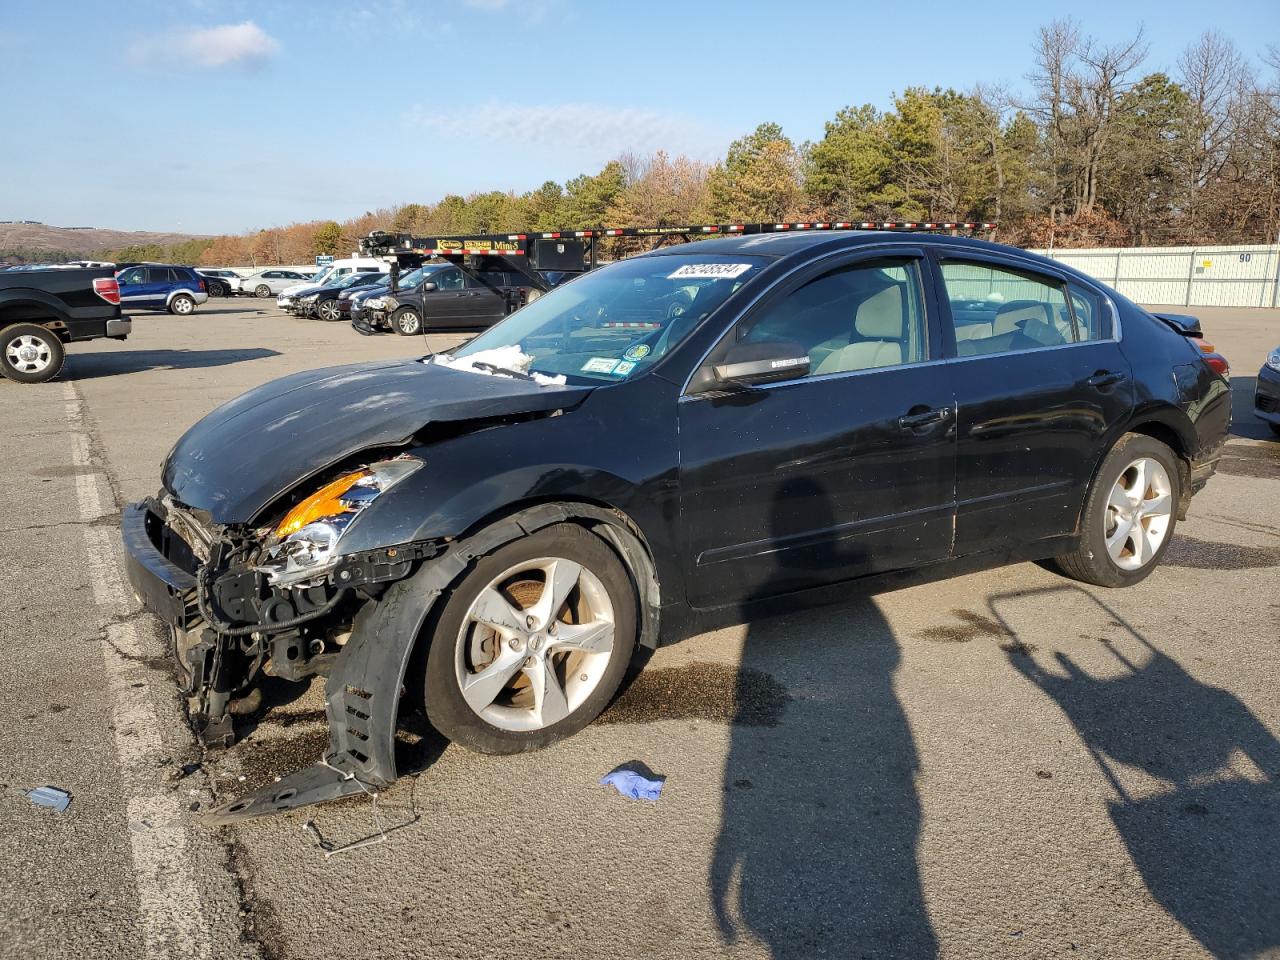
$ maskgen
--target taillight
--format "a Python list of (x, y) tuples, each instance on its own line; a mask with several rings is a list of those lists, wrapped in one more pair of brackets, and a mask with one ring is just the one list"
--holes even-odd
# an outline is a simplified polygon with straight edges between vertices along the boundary
[(202, 292), (206, 292), (206, 281), (202, 279), (197, 281), (198, 289)]
[(93, 289), (96, 294), (109, 303), (118, 305), (121, 301), (119, 286), (116, 279), (112, 278), (95, 278), (93, 281)]
[(1224, 378), (1228, 378), (1230, 373), (1229, 363), (1226, 358), (1215, 350), (1214, 345), (1203, 340), (1195, 340), (1196, 344), (1202, 352), (1202, 359), (1213, 371)]

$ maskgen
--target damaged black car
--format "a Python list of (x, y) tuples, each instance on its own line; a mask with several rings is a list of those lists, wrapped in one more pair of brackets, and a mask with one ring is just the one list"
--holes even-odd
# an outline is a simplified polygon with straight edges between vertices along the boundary
[(252, 816), (382, 786), (395, 779), (394, 735), (404, 705), (421, 705), (434, 728), (465, 747), (494, 754), (535, 749), (576, 732), (601, 713), (642, 651), (681, 634), (703, 612), (838, 583), (886, 584), (905, 571), (943, 570), (956, 558), (1053, 559), (1068, 576), (1111, 587), (1136, 583), (1156, 567), (1193, 495), (1214, 472), (1231, 414), (1224, 360), (1201, 349), (1192, 323), (1163, 321), (1084, 275), (1025, 252), (969, 239), (851, 232), (726, 238), (662, 249), (589, 272), (543, 296), (452, 353), (307, 371), (264, 385), (215, 410), (183, 435), (166, 460), (159, 494), (127, 508), (122, 522), (130, 580), (141, 599), (171, 626), (192, 720), (208, 741), (230, 742), (235, 733), (230, 707), (266, 675), (301, 681), (324, 675), (331, 744), (319, 763), (221, 808), (214, 820)]

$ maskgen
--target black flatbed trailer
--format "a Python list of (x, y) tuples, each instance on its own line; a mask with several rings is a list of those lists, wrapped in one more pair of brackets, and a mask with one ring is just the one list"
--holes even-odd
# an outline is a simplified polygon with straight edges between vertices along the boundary
[[(617, 238), (636, 238), (650, 241), (649, 249), (655, 249), (673, 241), (686, 242), (716, 236), (726, 236), (836, 230), (879, 230), (901, 232), (971, 232), (995, 230), (996, 222), (921, 221), (802, 221), (798, 222), (697, 224), (612, 227), (505, 233), (424, 236), (376, 231), (358, 241), (362, 254), (396, 259), (402, 270), (411, 269), (432, 258), (451, 262), (469, 274), (490, 268), (517, 272), (528, 279), (532, 287), (545, 293), (551, 286), (542, 272), (581, 273), (599, 266), (598, 241)], [(522, 304), (512, 303), (511, 310)]]

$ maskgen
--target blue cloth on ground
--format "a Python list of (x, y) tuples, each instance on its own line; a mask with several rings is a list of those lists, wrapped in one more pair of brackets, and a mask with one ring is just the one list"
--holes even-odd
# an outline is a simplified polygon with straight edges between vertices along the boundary
[(624, 797), (654, 801), (658, 800), (666, 777), (648, 778), (631, 769), (619, 768), (605, 775), (599, 782), (603, 786), (612, 786)]

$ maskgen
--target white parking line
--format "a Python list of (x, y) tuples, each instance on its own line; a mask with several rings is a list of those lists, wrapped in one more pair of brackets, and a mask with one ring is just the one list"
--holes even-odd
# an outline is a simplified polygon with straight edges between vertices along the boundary
[[(163, 745), (147, 667), (138, 661), (147, 655), (146, 644), (135, 623), (109, 624), (102, 645), (106, 678), (110, 692), (121, 785), (126, 799), (130, 846), (139, 901), (139, 918), (147, 958), (187, 957), (210, 958), (212, 951), (199, 890), (191, 871), (186, 822), (181, 809), (181, 794), (166, 789), (160, 779)], [(115, 513), (115, 506), (104, 476), (92, 459), (89, 435), (83, 424), (83, 403), (71, 381), (63, 384), (66, 419), (72, 434), (72, 464), (77, 467), (76, 490), (80, 520), (95, 521)], [(117, 551), (120, 539), (113, 528), (84, 526), (85, 555), (95, 602), (109, 614), (124, 613), (128, 606), (125, 582)]]

